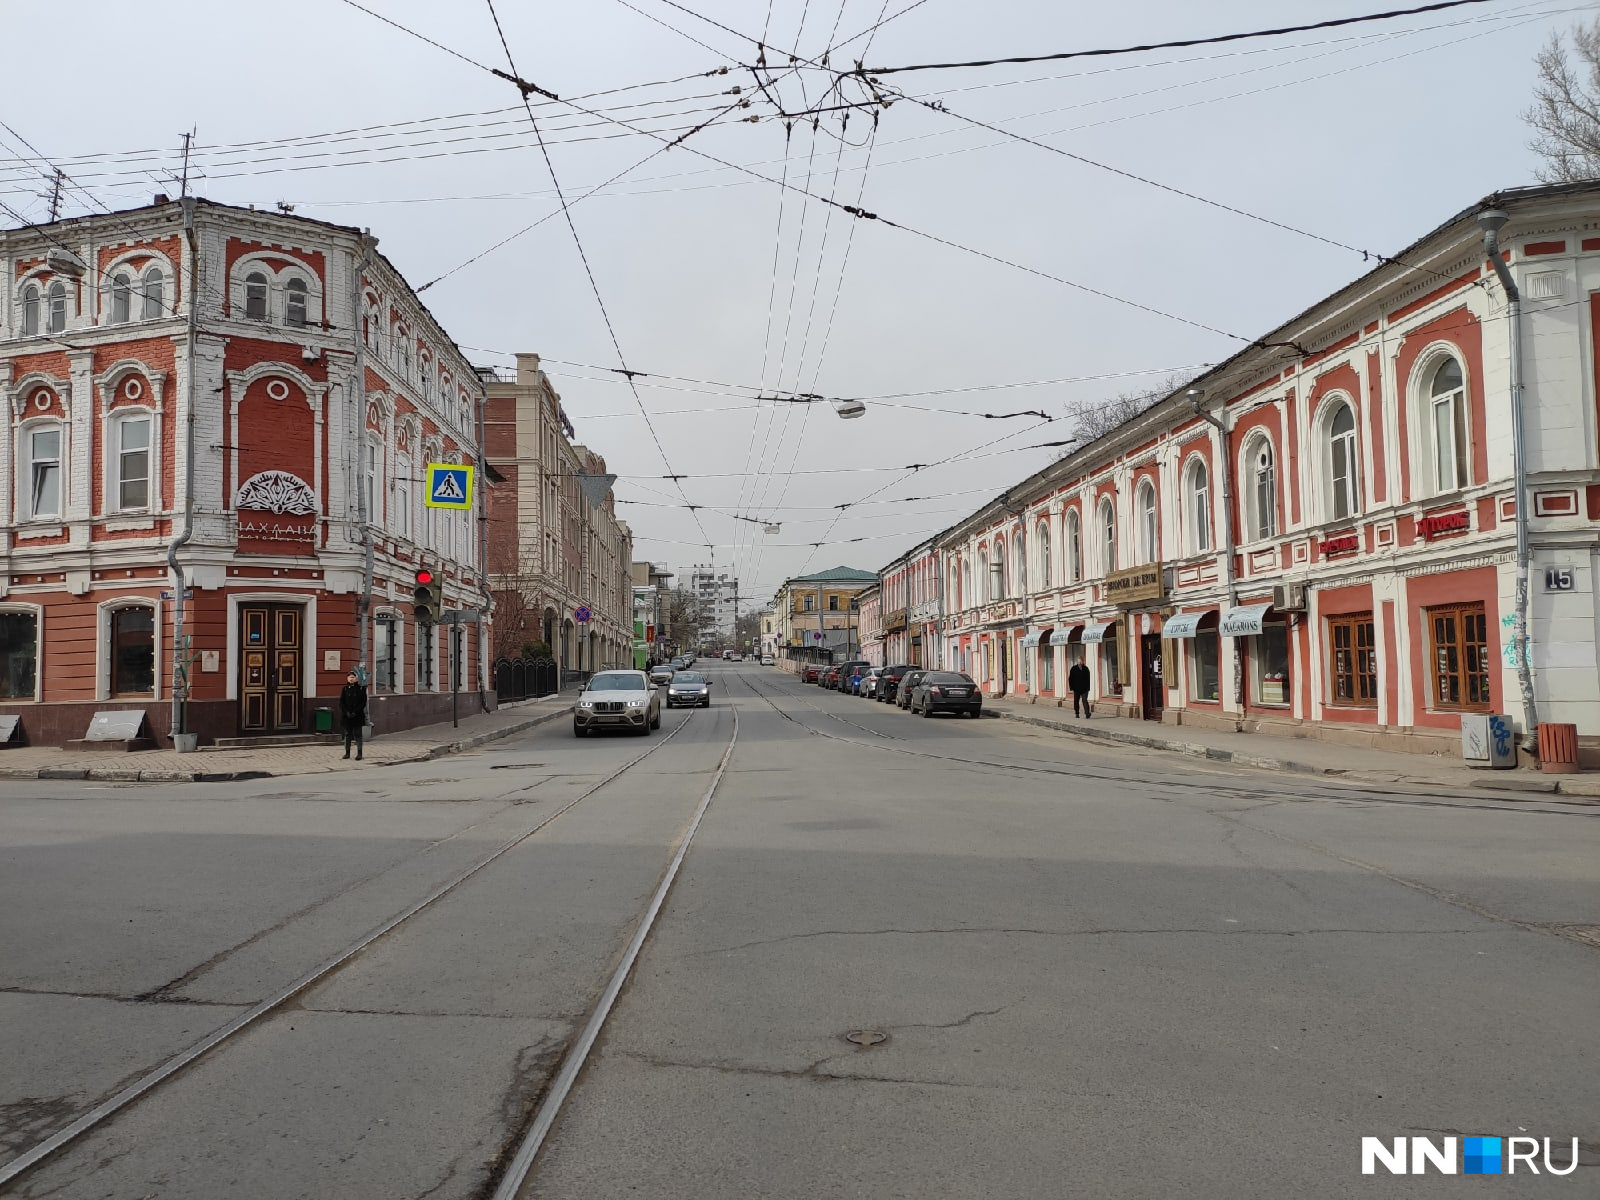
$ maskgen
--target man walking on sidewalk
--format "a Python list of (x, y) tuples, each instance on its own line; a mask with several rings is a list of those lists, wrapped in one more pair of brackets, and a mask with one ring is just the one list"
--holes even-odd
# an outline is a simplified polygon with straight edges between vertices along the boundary
[(367, 722), (367, 690), (359, 681), (358, 676), (353, 670), (348, 676), (340, 697), (340, 706), (345, 738), (343, 758), (349, 759), (352, 740), (355, 746), (357, 762), (363, 759), (364, 726)]
[(1089, 694), (1091, 686), (1090, 670), (1082, 660), (1072, 666), (1068, 673), (1067, 682), (1073, 696), (1075, 716), (1085, 718), (1090, 716)]

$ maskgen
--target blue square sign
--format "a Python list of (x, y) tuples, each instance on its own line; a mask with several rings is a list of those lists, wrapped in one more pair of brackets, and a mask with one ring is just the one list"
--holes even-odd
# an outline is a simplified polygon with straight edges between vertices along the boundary
[(462, 510), (470, 510), (472, 505), (473, 473), (474, 469), (471, 465), (430, 463), (426, 469), (426, 488), (424, 502), (427, 507)]

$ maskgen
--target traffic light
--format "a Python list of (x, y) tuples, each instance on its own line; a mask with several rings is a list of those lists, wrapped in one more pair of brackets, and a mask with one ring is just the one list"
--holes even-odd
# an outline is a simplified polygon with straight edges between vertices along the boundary
[(438, 621), (442, 608), (442, 585), (431, 570), (420, 566), (415, 572), (413, 598), (414, 616), (419, 625), (433, 625)]

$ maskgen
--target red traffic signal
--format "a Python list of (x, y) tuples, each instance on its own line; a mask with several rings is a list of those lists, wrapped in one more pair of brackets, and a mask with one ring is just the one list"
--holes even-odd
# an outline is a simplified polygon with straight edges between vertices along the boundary
[(415, 572), (414, 577), (415, 583), (420, 586), (424, 586), (432, 583), (434, 578), (433, 573), (426, 568), (418, 568)]

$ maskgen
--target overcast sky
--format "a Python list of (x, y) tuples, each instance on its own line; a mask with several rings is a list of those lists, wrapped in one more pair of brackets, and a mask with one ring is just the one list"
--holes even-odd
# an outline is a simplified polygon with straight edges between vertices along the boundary
[[(668, 378), (638, 381), (666, 462), (629, 388), (604, 372), (619, 360), (514, 86), (337, 0), (280, 0), (273, 4), (149, 0), (84, 6), (64, 30), (59, 6), (7, 5), (8, 41), (37, 49), (36, 68), (11, 75), (0, 117), (108, 205), (127, 208), (169, 190), (182, 132), (197, 127), (198, 195), (233, 204), (290, 202), (300, 214), (369, 228), (416, 288), (541, 218), (553, 218), (431, 287), (422, 298), (475, 361), (506, 367), (517, 350), (542, 353), (583, 443), (606, 456), (639, 559), (736, 571), (746, 601), (765, 599), (786, 576), (843, 564), (872, 569), (1050, 460), (1057, 451), (1024, 447), (1071, 436), (1065, 422), (978, 417), (1110, 395), (1231, 355), (1242, 343), (1185, 321), (1253, 338), (1367, 269), (1360, 254), (1316, 239), (1391, 253), (1487, 192), (1535, 181), (1524, 124), (1536, 50), (1549, 33), (1592, 15), (1594, 4), (1500, 0), (1401, 20), (1204, 48), (1055, 63), (896, 74), (886, 81), (951, 113), (895, 102), (872, 121), (863, 109), (788, 128), (762, 96), (673, 148), (557, 103), (535, 103), (560, 185), (571, 200), (657, 150), (661, 153), (570, 212), (628, 367)], [(499, 16), (521, 77), (608, 117), (677, 137), (751, 92), (754, 45), (661, 0), (498, 1)], [(1137, 0), (1117, 5), (1034, 0), (927, 0), (834, 54), (875, 67), (1118, 46), (1295, 24), (1380, 10), (1378, 0)], [(716, 0), (685, 0), (684, 7), (813, 59), (909, 1)], [(370, 7), (485, 66), (507, 66), (484, 0), (371, 0)], [(977, 128), (952, 112), (1305, 231), (1296, 234)], [(965, 249), (847, 215), (694, 154), (691, 148), (867, 210)], [(865, 417), (844, 422), (825, 405), (756, 404), (758, 389), (869, 398)], [(823, 71), (786, 74), (776, 98), (793, 112), (824, 94)], [(0, 172), (0, 196), (33, 219), (48, 209), (16, 169)], [(1172, 315), (1158, 315), (979, 257), (974, 249)], [(919, 474), (873, 469), (952, 461)], [(1050, 380), (1051, 386), (951, 391)], [(776, 534), (733, 513), (782, 523)]]

